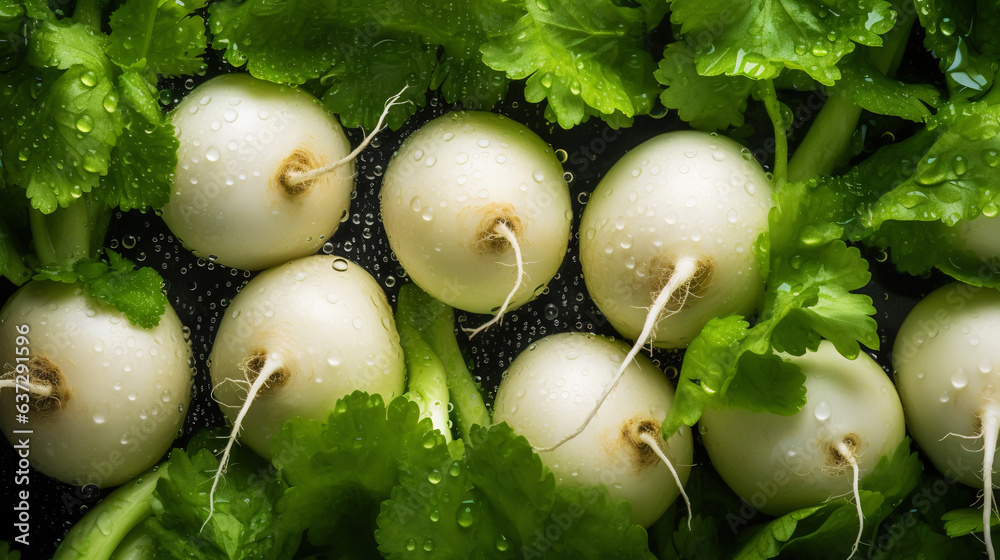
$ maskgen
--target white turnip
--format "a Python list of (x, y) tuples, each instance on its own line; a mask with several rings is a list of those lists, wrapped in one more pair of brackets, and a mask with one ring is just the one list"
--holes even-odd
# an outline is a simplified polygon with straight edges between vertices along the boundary
[(1000, 421), (1000, 292), (990, 288), (974, 288), (965, 284), (953, 283), (937, 289), (918, 303), (907, 316), (899, 330), (893, 349), (893, 362), (897, 384), (911, 434), (934, 465), (948, 477), (983, 490), (984, 538), (990, 558), (994, 557), (989, 519), (993, 506), (993, 471), (999, 466), (995, 457)]
[(699, 430), (714, 467), (737, 495), (757, 509), (767, 514), (779, 516), (797, 509), (818, 505), (832, 498), (852, 491), (857, 505), (860, 525), (856, 550), (863, 526), (858, 484), (860, 479), (874, 468), (881, 458), (893, 454), (906, 436), (903, 412), (899, 397), (888, 376), (867, 354), (861, 353), (853, 360), (843, 357), (829, 341), (823, 341), (817, 351), (785, 358), (799, 366), (806, 377), (807, 403), (798, 413), (789, 416), (732, 409), (706, 409), (699, 422)]
[[(693, 451), (690, 429), (684, 426), (666, 441), (661, 437), (660, 424), (671, 408), (674, 390), (664, 375), (646, 356), (638, 356), (629, 366), (626, 375), (603, 403), (594, 419), (580, 435), (557, 449), (539, 452), (542, 461), (555, 474), (557, 484), (580, 486), (604, 484), (613, 500), (626, 500), (631, 504), (633, 523), (650, 526), (679, 495), (690, 471)], [(586, 417), (613, 378), (629, 347), (597, 335), (582, 333), (562, 333), (549, 336), (531, 345), (513, 361), (497, 391), (493, 421), (505, 422), (537, 448), (551, 445)]]
[(302, 90), (259, 80), (244, 74), (226, 74), (210, 80), (191, 91), (170, 114), (180, 145), (170, 201), (162, 209), (163, 219), (174, 234), (195, 254), (231, 267), (258, 271), (317, 251), (348, 216), (351, 194), (354, 188), (354, 158), (370, 139), (371, 135), (354, 152), (336, 117), (327, 112), (319, 101)]
[(450, 113), (430, 122), (408, 137), (387, 166), (381, 193), (382, 215), (390, 246), (413, 281), (433, 297), (453, 307), (475, 313), (495, 313), (495, 319), (535, 298), (558, 270), (567, 249), (572, 217), (568, 187), (553, 149), (526, 127), (504, 116), (483, 112), (466, 111)]
[(0, 408), (11, 413), (0, 415), (0, 423), (9, 440), (16, 445), (27, 440), (30, 463), (44, 474), (74, 485), (116, 486), (142, 473), (163, 457), (183, 425), (191, 395), (193, 370), (191, 351), (178, 316), (169, 306), (157, 326), (149, 330), (131, 324), (122, 312), (89, 297), (80, 285), (34, 280), (18, 290), (0, 310), (0, 355), (5, 363)]

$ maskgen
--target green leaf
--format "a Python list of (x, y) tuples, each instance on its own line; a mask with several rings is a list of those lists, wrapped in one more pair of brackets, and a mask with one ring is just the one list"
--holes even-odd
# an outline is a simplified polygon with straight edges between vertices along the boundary
[(235, 447), (224, 478), (216, 489), (213, 515), (209, 518), (209, 493), (218, 464), (214, 446), (221, 440), (215, 435), (203, 432), (188, 445), (187, 450), (175, 449), (160, 470), (160, 475), (152, 501), (154, 516), (145, 522), (145, 530), (151, 535), (156, 546), (156, 558), (198, 559), (265, 560), (291, 559), (299, 546), (300, 534), (279, 528), (276, 503), (285, 487), (269, 464), (250, 451), (240, 447)]
[(16, 550), (11, 550), (8, 542), (4, 541), (0, 541), (0, 559), (7, 560), (20, 560), (20, 552)]
[(400, 484), (393, 489), (391, 499), (382, 503), (376, 534), (380, 552), (388, 559), (499, 559), (520, 557), (519, 553), (500, 532), (496, 515), (473, 485), (463, 457), (449, 460), (444, 464), (405, 473), (400, 477)]
[[(169, 201), (177, 159), (178, 142), (172, 125), (164, 120), (157, 108), (146, 105), (141, 112), (133, 109), (135, 102), (130, 95), (124, 104), (118, 104), (116, 110), (122, 114), (125, 124), (115, 147), (112, 151), (108, 174), (100, 179), (100, 188), (94, 194), (109, 207), (118, 207), (125, 211), (135, 209), (160, 208)], [(150, 113), (158, 120), (151, 121), (146, 118)], [(120, 90), (128, 91), (127, 87)]]
[(842, 57), (853, 51), (856, 45), (881, 46), (880, 35), (889, 31), (896, 20), (889, 2), (882, 0), (862, 0), (855, 2), (831, 0), (673, 0), (671, 21), (681, 26), (681, 31), (688, 39), (698, 73), (705, 76), (724, 74), (742, 76), (755, 80), (773, 79), (785, 68), (801, 70), (828, 87), (841, 78), (839, 63)]
[[(953, 538), (975, 533), (982, 533), (984, 528), (983, 521), (983, 513), (982, 509), (962, 508), (947, 512), (941, 518), (945, 522), (944, 527), (948, 536)], [(1000, 517), (995, 511), (991, 513), (990, 522), (990, 527), (1000, 525)]]
[(322, 97), (324, 103), (334, 114), (338, 114), (344, 126), (351, 127), (375, 125), (384, 109), (384, 101), (407, 87), (399, 100), (411, 102), (393, 109), (386, 121), (390, 128), (399, 128), (421, 106), (426, 105), (426, 94), (437, 59), (436, 49), (421, 43), (419, 37), (406, 37), (395, 41), (383, 42), (351, 53), (343, 63), (336, 66), (324, 77), (323, 82), (331, 84)]
[(986, 255), (980, 255), (969, 248), (965, 238), (971, 220), (1000, 213), (1000, 192), (992, 187), (996, 168), (1000, 163), (1000, 110), (983, 102), (950, 104), (939, 111), (925, 129), (903, 141), (883, 148), (841, 177), (824, 180), (818, 187), (818, 196), (833, 192), (842, 199), (843, 208), (833, 220), (846, 225), (845, 237), (887, 250), (899, 270), (922, 276), (937, 268), (958, 279), (979, 286), (1000, 286), (1000, 263)]
[(126, 2), (110, 16), (111, 35), (107, 53), (110, 59), (124, 69), (138, 68), (150, 83), (156, 83), (158, 76), (173, 77), (203, 73), (206, 67), (201, 58), (207, 47), (204, 19), (192, 13), (205, 7), (206, 0), (149, 0)]
[(340, 26), (338, 15), (327, 3), (310, 0), (290, 0), (282, 2), (248, 0), (244, 2), (228, 1), (213, 2), (209, 9), (213, 48), (224, 50), (224, 58), (235, 67), (246, 66), (249, 73), (256, 77), (280, 83), (301, 84), (324, 75), (341, 57), (338, 52), (342, 45), (348, 45), (349, 35), (347, 29)]
[[(859, 523), (856, 506), (845, 498), (834, 498), (824, 504), (791, 512), (753, 530), (750, 537), (734, 558), (742, 560), (772, 559), (782, 553), (792, 557), (827, 558), (844, 558), (856, 536)], [(910, 453), (908, 437), (891, 454), (881, 458), (872, 471), (860, 481), (860, 497), (865, 520), (865, 535), (870, 535), (893, 510), (892, 504), (911, 492), (916, 486), (922, 470), (922, 463), (916, 453)]]
[(381, 551), (389, 558), (570, 558), (591, 559), (616, 558), (650, 558), (647, 535), (642, 528), (631, 524), (629, 507), (626, 502), (611, 502), (604, 487), (584, 488), (560, 487), (524, 438), (516, 435), (505, 423), (496, 426), (474, 428), (464, 455), (456, 451), (453, 459), (404, 474), (390, 501), (382, 503), (377, 536)]
[(427, 89), (440, 87), (446, 101), (462, 103), (471, 108), (488, 108), (503, 97), (508, 83), (503, 74), (483, 64), (478, 49), (486, 39), (480, 19), (496, 18), (500, 12), (477, 2), (387, 2), (374, 6), (363, 0), (346, 0), (335, 4), (297, 0), (278, 3), (266, 0), (248, 0), (244, 2), (224, 1), (210, 5), (210, 26), (214, 34), (213, 47), (225, 50), (225, 58), (236, 67), (245, 65), (253, 76), (280, 83), (308, 84), (347, 125), (373, 128), (382, 112), (385, 100), (408, 85), (400, 100), (411, 104), (394, 107), (387, 123), (396, 129), (426, 101)]
[(877, 114), (895, 116), (917, 122), (923, 122), (931, 116), (930, 108), (936, 108), (940, 101), (940, 95), (937, 89), (929, 84), (909, 84), (888, 78), (876, 68), (869, 55), (869, 50), (862, 49), (846, 56), (840, 67), (842, 76), (830, 93), (848, 100), (860, 107)]
[(717, 75), (713, 76), (702, 76), (696, 71), (693, 53), (689, 52), (683, 42), (673, 42), (664, 50), (664, 58), (660, 60), (658, 69), (654, 74), (657, 80), (666, 87), (659, 97), (666, 108), (677, 110), (680, 118), (698, 130), (713, 131), (742, 126), (745, 122), (744, 113), (747, 107), (747, 101), (755, 82), (742, 76)]
[(999, 13), (994, 2), (958, 0), (914, 0), (914, 8), (921, 24), (925, 28), (924, 46), (940, 60), (940, 69), (945, 75), (950, 97), (954, 100), (978, 97), (993, 86), (997, 69), (996, 58), (998, 44), (995, 33)]
[(354, 541), (360, 550), (374, 550), (373, 531), (380, 503), (389, 498), (400, 481), (400, 474), (448, 464), (450, 453), (442, 435), (433, 430), (429, 419), (420, 420), (418, 406), (404, 398), (397, 398), (385, 406), (380, 396), (357, 392), (337, 402), (325, 423), (295, 418), (286, 423), (280, 435), (272, 440), (274, 464), (280, 468), (290, 487), (279, 503), (283, 526), (296, 531), (307, 530), (310, 543), (335, 548)]
[(23, 51), (23, 37), (20, 31), (24, 9), (21, 3), (16, 0), (0, 0), (0, 70), (5, 70), (12, 65), (18, 54)]
[[(618, 7), (611, 3), (585, 0), (546, 0), (541, 2), (525, 2), (526, 14), (511, 13), (504, 33), (496, 35), (481, 47), (484, 62), (492, 68), (503, 71), (511, 79), (526, 79), (525, 98), (530, 102), (547, 101), (552, 114), (560, 126), (569, 128), (584, 121), (588, 107), (601, 115), (612, 115), (617, 112), (629, 118), (649, 112), (658, 89), (653, 76), (654, 62), (645, 48), (646, 25), (657, 20), (655, 2), (649, 12), (639, 9)], [(626, 71), (632, 79), (624, 79)]]
[(137, 269), (135, 264), (111, 250), (106, 250), (109, 260), (108, 264), (98, 261), (83, 260), (77, 263), (75, 271), (86, 285), (91, 295), (111, 305), (126, 314), (130, 322), (148, 329), (155, 327), (159, 322), (169, 303), (163, 289), (163, 279), (156, 271), (148, 267)]
[(3, 152), (18, 155), (5, 162), (9, 181), (24, 188), (33, 207), (45, 213), (50, 213), (60, 206), (64, 206), (97, 186), (101, 176), (107, 173), (112, 149), (123, 126), (121, 114), (104, 110), (104, 100), (113, 93), (113, 85), (106, 75), (97, 77), (93, 71), (82, 65), (76, 65), (63, 72), (55, 70), (40, 70), (35, 78), (21, 70), (4, 77), (14, 82), (0, 93), (7, 108), (0, 117), (4, 140)]

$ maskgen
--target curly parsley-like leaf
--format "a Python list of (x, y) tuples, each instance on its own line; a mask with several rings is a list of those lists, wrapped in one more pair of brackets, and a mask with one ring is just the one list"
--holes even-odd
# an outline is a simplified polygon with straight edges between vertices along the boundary
[(250, 451), (239, 447), (234, 448), (223, 483), (219, 485), (215, 495), (214, 513), (209, 519), (209, 490), (219, 462), (209, 445), (220, 440), (202, 431), (185, 449), (175, 449), (161, 468), (152, 502), (154, 516), (145, 521), (145, 528), (156, 548), (156, 558), (248, 560), (283, 560), (291, 558), (297, 550), (301, 534), (283, 530), (279, 526), (276, 503), (286, 486), (272, 473), (273, 467)]
[(895, 116), (917, 122), (926, 121), (931, 115), (930, 108), (936, 107), (940, 101), (940, 95), (937, 89), (929, 84), (909, 84), (888, 78), (876, 68), (867, 50), (860, 50), (845, 57), (845, 63), (840, 65), (842, 76), (830, 93), (848, 100), (862, 108), (877, 114)]
[(507, 77), (482, 63), (478, 46), (486, 40), (480, 18), (496, 18), (498, 13), (475, 2), (405, 2), (394, 0), (374, 6), (364, 0), (348, 0), (335, 4), (301, 1), (250, 0), (216, 2), (210, 8), (210, 26), (215, 35), (213, 47), (225, 50), (225, 58), (235, 66), (245, 65), (253, 76), (280, 83), (302, 84), (319, 79), (310, 89), (318, 92), (327, 104), (349, 126), (374, 127), (386, 99), (408, 86), (401, 99), (412, 104), (396, 106), (390, 113), (388, 124), (396, 129), (426, 101), (427, 89), (440, 87), (447, 102), (460, 102), (471, 108), (489, 107), (502, 98), (507, 86)]
[(134, 263), (111, 250), (106, 250), (109, 262), (86, 259), (78, 262), (74, 268), (79, 280), (83, 282), (91, 295), (113, 306), (127, 316), (132, 323), (148, 329), (156, 326), (169, 304), (167, 297), (163, 292), (163, 279), (156, 271), (149, 267), (137, 268)]
[(742, 76), (717, 75), (713, 76), (701, 76), (696, 70), (693, 55), (682, 42), (673, 42), (664, 50), (664, 58), (660, 60), (658, 69), (654, 74), (658, 81), (666, 87), (659, 97), (666, 108), (677, 110), (680, 118), (699, 130), (708, 131), (723, 130), (731, 126), (742, 126), (748, 98), (754, 86), (754, 82)]
[(353, 541), (357, 547), (367, 543), (374, 550), (373, 531), (381, 502), (389, 498), (402, 473), (445, 464), (450, 460), (450, 453), (443, 436), (434, 430), (429, 419), (420, 420), (418, 405), (404, 398), (397, 398), (386, 405), (379, 396), (356, 392), (339, 401), (325, 423), (297, 418), (286, 423), (280, 435), (272, 440), (274, 462), (282, 471), (290, 487), (278, 503), (283, 525), (292, 530), (307, 530), (310, 542), (335, 549)]
[(889, 2), (882, 0), (846, 1), (842, 0), (672, 0), (672, 23), (679, 24), (684, 35), (695, 38), (696, 67), (699, 74), (710, 76), (722, 74), (743, 76), (756, 80), (772, 79), (785, 68), (802, 70), (821, 83), (830, 86), (842, 76), (838, 65), (842, 57), (854, 50), (856, 44), (878, 47), (881, 43), (880, 35), (889, 31), (895, 22), (895, 14)]
[(207, 45), (202, 17), (193, 15), (193, 11), (205, 8), (206, 0), (151, 0), (144, 2), (126, 2), (111, 15), (110, 22), (112, 31), (107, 52), (110, 59), (123, 68), (139, 69), (148, 80), (154, 83), (158, 76), (174, 77), (202, 73), (206, 67), (200, 57), (205, 52)]
[(156, 100), (145, 84), (143, 78), (132, 72), (126, 72), (119, 80), (119, 90), (122, 94), (122, 101), (105, 100), (106, 106), (114, 108), (120, 113), (125, 122), (122, 132), (112, 152), (108, 173), (100, 179), (100, 188), (94, 191), (95, 196), (110, 207), (118, 207), (125, 211), (133, 209), (160, 208), (168, 202), (177, 160), (178, 143), (173, 127), (160, 113)]
[(1000, 261), (970, 251), (965, 240), (969, 230), (985, 226), (987, 234), (995, 216), (1000, 210), (1000, 192), (992, 187), (997, 167), (1000, 163), (1000, 110), (983, 102), (951, 104), (939, 111), (924, 130), (903, 141), (883, 148), (842, 176), (824, 180), (819, 186), (821, 198), (831, 193), (844, 199), (848, 213), (841, 212), (835, 221), (845, 224), (845, 238), (888, 250), (892, 260), (900, 270), (913, 274), (926, 274), (935, 267), (956, 278), (975, 285), (1000, 286)]
[[(618, 7), (611, 3), (582, 0), (546, 0), (525, 3), (527, 12), (508, 24), (509, 30), (494, 37), (482, 46), (483, 60), (492, 68), (504, 71), (510, 79), (526, 79), (525, 98), (532, 103), (547, 100), (557, 122), (565, 129), (584, 121), (589, 107), (604, 116), (618, 112), (627, 117), (648, 113), (657, 92), (657, 85), (653, 78), (654, 62), (644, 47), (646, 26), (650, 20), (650, 14), (640, 9)], [(634, 69), (640, 80), (623, 80), (623, 72)]]

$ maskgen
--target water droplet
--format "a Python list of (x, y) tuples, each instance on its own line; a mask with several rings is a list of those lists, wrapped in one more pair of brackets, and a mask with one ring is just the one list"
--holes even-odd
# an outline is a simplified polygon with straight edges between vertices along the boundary
[(332, 264), (333, 269), (342, 272), (347, 270), (349, 265), (348, 260), (341, 258), (336, 258)]
[(969, 382), (970, 378), (968, 372), (963, 368), (959, 367), (952, 373), (951, 380), (952, 386), (956, 389), (961, 389), (967, 386)]
[(226, 122), (231, 123), (238, 119), (238, 114), (236, 110), (232, 109), (228, 109), (223, 113), (223, 118)]
[(559, 314), (559, 310), (557, 306), (552, 303), (548, 303), (543, 310), (544, 316), (547, 320), (553, 320), (557, 318)]
[(76, 127), (79, 131), (84, 133), (88, 133), (92, 131), (94, 127), (93, 119), (88, 115), (83, 115), (76, 123)]
[(457, 515), (457, 522), (461, 527), (466, 528), (470, 527), (474, 522), (474, 517), (471, 510), (471, 506), (465, 506), (464, 508), (460, 509)]
[(221, 156), (220, 150), (214, 146), (210, 147), (206, 150), (205, 157), (208, 161), (214, 162), (219, 160)]
[(814, 411), (814, 415), (817, 420), (822, 421), (826, 421), (831, 417), (832, 413), (832, 408), (827, 402), (823, 401), (816, 405)]

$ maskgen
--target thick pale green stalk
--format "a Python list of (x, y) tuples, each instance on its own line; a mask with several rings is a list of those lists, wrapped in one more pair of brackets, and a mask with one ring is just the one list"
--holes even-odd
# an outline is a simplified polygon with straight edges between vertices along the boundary
[(117, 489), (91, 510), (70, 529), (51, 560), (109, 560), (118, 546), (135, 527), (152, 515), (151, 497), (155, 489), (160, 473), (150, 470), (134, 481)]
[(433, 352), (444, 367), (449, 395), (461, 437), (468, 440), (473, 425), (487, 426), (491, 424), (491, 418), (478, 387), (467, 367), (456, 338), (453, 308), (433, 298), (412, 284), (406, 284), (400, 291), (396, 313), (397, 327), (408, 325), (414, 329)]
[(415, 402), (420, 407), (421, 417), (431, 418), (433, 426), (443, 434), (448, 442), (452, 440), (448, 413), (449, 393), (446, 370), (444, 365), (427, 342), (423, 339), (418, 331), (408, 324), (398, 324), (401, 345), (404, 351), (408, 377), (406, 397)]
[[(852, 136), (862, 113), (862, 109), (850, 101), (835, 95), (828, 95), (827, 99), (788, 164), (788, 180), (793, 182), (805, 180), (820, 175), (830, 175), (841, 160), (848, 154)], [(882, 47), (870, 48), (870, 56), (877, 69), (887, 75), (893, 74), (901, 59), (915, 16), (911, 16), (906, 20), (897, 22), (896, 26), (884, 37)]]

